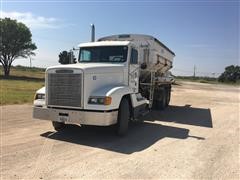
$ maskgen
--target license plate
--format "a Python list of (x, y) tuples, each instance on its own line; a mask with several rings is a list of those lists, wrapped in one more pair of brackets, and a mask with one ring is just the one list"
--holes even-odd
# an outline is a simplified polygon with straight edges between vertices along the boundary
[(67, 116), (59, 116), (58, 119), (60, 122), (65, 122), (69, 120), (69, 117)]

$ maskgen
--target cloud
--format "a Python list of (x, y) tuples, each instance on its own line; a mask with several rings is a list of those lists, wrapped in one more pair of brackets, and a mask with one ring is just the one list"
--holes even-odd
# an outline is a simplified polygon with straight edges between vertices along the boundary
[(30, 12), (23, 12), (25, 13), (19, 12), (10, 12), (0, 11), (1, 15), (1, 18), (5, 18), (6, 17), (17, 20), (19, 22), (21, 22), (28, 26), (28, 27), (36, 29), (45, 29), (54, 28), (58, 28), (60, 27), (59, 20), (55, 18), (51, 17), (48, 18), (48, 17), (39, 16), (35, 15)]

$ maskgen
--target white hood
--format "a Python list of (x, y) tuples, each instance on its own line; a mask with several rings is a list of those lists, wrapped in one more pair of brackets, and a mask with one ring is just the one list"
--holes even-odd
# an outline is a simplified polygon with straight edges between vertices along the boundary
[(84, 73), (92, 73), (109, 72), (115, 72), (113, 73), (119, 72), (123, 72), (123, 67), (124, 69), (125, 64), (121, 63), (117, 64), (111, 63), (78, 63), (76, 64), (60, 65), (48, 67), (46, 71), (53, 69), (80, 69), (84, 71)]

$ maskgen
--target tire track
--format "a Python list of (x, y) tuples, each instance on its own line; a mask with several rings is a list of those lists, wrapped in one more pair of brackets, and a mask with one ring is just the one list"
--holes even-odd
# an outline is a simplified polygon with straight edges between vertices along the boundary
[[(45, 171), (46, 171), (49, 166), (47, 165), (50, 163), (49, 158), (51, 154), (54, 143), (54, 140), (50, 139), (51, 138), (46, 138), (39, 154), (37, 158), (34, 170), (29, 174), (26, 175), (26, 179), (37, 179), (41, 178), (41, 174)], [(47, 136), (50, 136), (56, 132), (52, 132), (52, 133)]]

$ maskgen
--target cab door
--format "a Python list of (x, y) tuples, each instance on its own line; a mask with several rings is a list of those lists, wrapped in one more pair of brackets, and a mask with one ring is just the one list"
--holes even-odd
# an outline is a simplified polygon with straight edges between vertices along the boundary
[(138, 50), (136, 48), (132, 47), (131, 49), (131, 53), (129, 65), (129, 87), (131, 87), (134, 93), (138, 93), (139, 85), (139, 72), (138, 55)]

